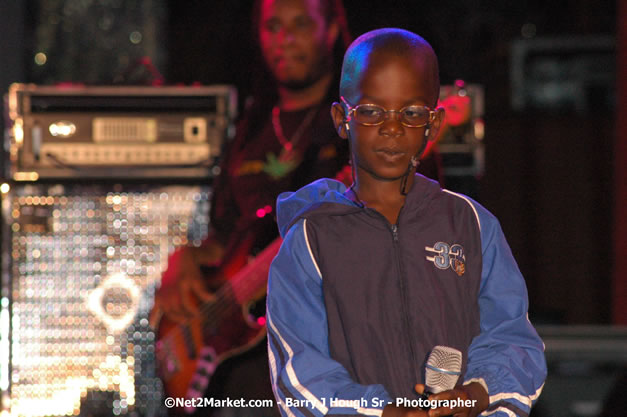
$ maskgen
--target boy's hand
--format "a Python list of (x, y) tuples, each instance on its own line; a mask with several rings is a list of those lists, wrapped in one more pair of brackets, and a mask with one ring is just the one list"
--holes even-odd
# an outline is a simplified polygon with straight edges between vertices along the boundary
[(382, 417), (428, 417), (427, 412), (418, 408), (399, 407), (392, 405), (388, 405), (383, 409)]
[[(446, 400), (459, 400), (456, 402), (467, 403), (469, 399), (473, 406), (469, 407), (462, 405), (453, 408), (445, 407), (441, 407), (428, 410), (427, 417), (434, 417), (448, 416), (459, 417), (475, 417), (487, 408), (489, 404), (489, 398), (488, 394), (480, 384), (474, 382), (467, 385), (460, 386), (453, 389), (429, 396), (429, 401)], [(414, 387), (417, 393), (422, 394), (425, 388), (424, 384), (418, 384)]]

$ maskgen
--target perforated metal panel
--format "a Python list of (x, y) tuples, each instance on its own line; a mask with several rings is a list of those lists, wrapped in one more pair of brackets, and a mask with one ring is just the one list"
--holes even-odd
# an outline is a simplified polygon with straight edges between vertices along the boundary
[(15, 186), (3, 199), (3, 286), (0, 316), (0, 387), (4, 393), (2, 407), (13, 415), (35, 416), (54, 415), (157, 415), (162, 412), (161, 385), (156, 375), (154, 359), (154, 334), (147, 319), (168, 255), (177, 245), (199, 244), (207, 234), (210, 188), (197, 186), (120, 186), (44, 185)]

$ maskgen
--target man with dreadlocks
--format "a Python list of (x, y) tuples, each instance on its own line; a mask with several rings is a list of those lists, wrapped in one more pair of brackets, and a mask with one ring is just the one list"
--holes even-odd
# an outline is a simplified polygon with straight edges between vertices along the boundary
[[(341, 0), (255, 0), (253, 8), (253, 32), (259, 47), (257, 61), (248, 62), (253, 80), (254, 94), (237, 126), (236, 136), (225, 151), (221, 163), (221, 173), (212, 183), (213, 190), (210, 215), (210, 234), (200, 247), (183, 247), (171, 256), (155, 299), (152, 317), (161, 317), (166, 321), (184, 322), (199, 313), (199, 305), (212, 299), (213, 293), (226, 279), (224, 270), (232, 265), (232, 256), (254, 256), (278, 237), (273, 207), (279, 192), (296, 189), (317, 178), (337, 175), (347, 163), (347, 146), (336, 138), (328, 109), (339, 80), (339, 62), (350, 40)], [(222, 362), (213, 375), (201, 382), (185, 388), (188, 397), (209, 396), (216, 398), (272, 399), (265, 337), (246, 352)], [(220, 407), (214, 410), (198, 409), (197, 414), (219, 416), (241, 415), (249, 417), (279, 415), (275, 408), (238, 408)], [(218, 273), (208, 277), (201, 272), (201, 266), (210, 266)]]

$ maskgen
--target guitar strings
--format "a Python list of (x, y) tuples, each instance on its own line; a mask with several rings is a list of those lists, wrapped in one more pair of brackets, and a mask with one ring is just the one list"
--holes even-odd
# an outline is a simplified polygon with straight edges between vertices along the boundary
[[(242, 278), (231, 281), (227, 280), (214, 294), (216, 300), (203, 303), (198, 313), (182, 322), (177, 324), (176, 328), (182, 331), (182, 327), (190, 324), (195, 320), (205, 317), (213, 319), (211, 321), (207, 320), (203, 321), (201, 327), (204, 330), (218, 322), (228, 313), (231, 313), (237, 309), (238, 305), (237, 301), (232, 289), (233, 285), (242, 285), (242, 287), (250, 287), (260, 279), (257, 276), (256, 279), (246, 279)], [(176, 336), (174, 331), (170, 331), (160, 339), (166, 342), (171, 340)]]
[[(205, 302), (201, 307), (199, 313), (185, 320), (181, 323), (176, 323), (175, 329), (179, 329), (180, 333), (184, 331), (182, 327), (189, 324), (195, 320), (200, 319), (211, 314), (212, 324), (219, 320), (227, 311), (233, 311), (239, 305), (235, 296), (235, 288), (242, 287), (241, 293), (246, 295), (240, 299), (249, 299), (256, 291), (250, 291), (250, 287), (258, 288), (260, 282), (267, 280), (267, 273), (260, 273), (256, 267), (244, 274), (245, 269), (259, 262), (264, 262), (269, 266), (272, 260), (278, 251), (278, 248), (281, 244), (281, 240), (277, 239), (256, 257), (255, 262), (246, 267), (233, 277), (225, 282), (215, 293), (215, 301)], [(158, 339), (161, 342), (169, 342), (178, 334), (173, 329)], [(204, 330), (208, 325), (207, 321), (203, 321), (201, 328)], [(231, 297), (227, 297), (227, 291), (233, 294)]]

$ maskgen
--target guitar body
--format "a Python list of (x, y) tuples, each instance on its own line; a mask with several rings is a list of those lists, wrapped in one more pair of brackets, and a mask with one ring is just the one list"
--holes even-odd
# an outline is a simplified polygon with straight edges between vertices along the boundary
[(199, 313), (182, 323), (169, 320), (166, 316), (160, 318), (157, 328), (156, 355), (158, 371), (168, 397), (189, 399), (203, 397), (214, 373), (219, 364), (256, 346), (265, 336), (265, 304), (260, 317), (251, 313), (250, 306), (265, 295), (269, 267), (281, 244), (281, 239), (276, 239), (251, 262), (247, 262), (248, 247), (240, 247), (239, 256), (231, 256), (230, 261), (219, 268), (219, 273), (211, 274), (227, 278), (214, 293), (215, 299), (199, 306)]
[(220, 363), (253, 347), (265, 337), (265, 327), (251, 320), (246, 320), (243, 311), (239, 308), (233, 308), (231, 314), (225, 317), (221, 324), (214, 328), (208, 328), (202, 317), (195, 317), (184, 324), (177, 323), (164, 318), (160, 321), (157, 336), (157, 357), (159, 373), (168, 396), (183, 398), (195, 398), (203, 396), (208, 385), (211, 377)]

